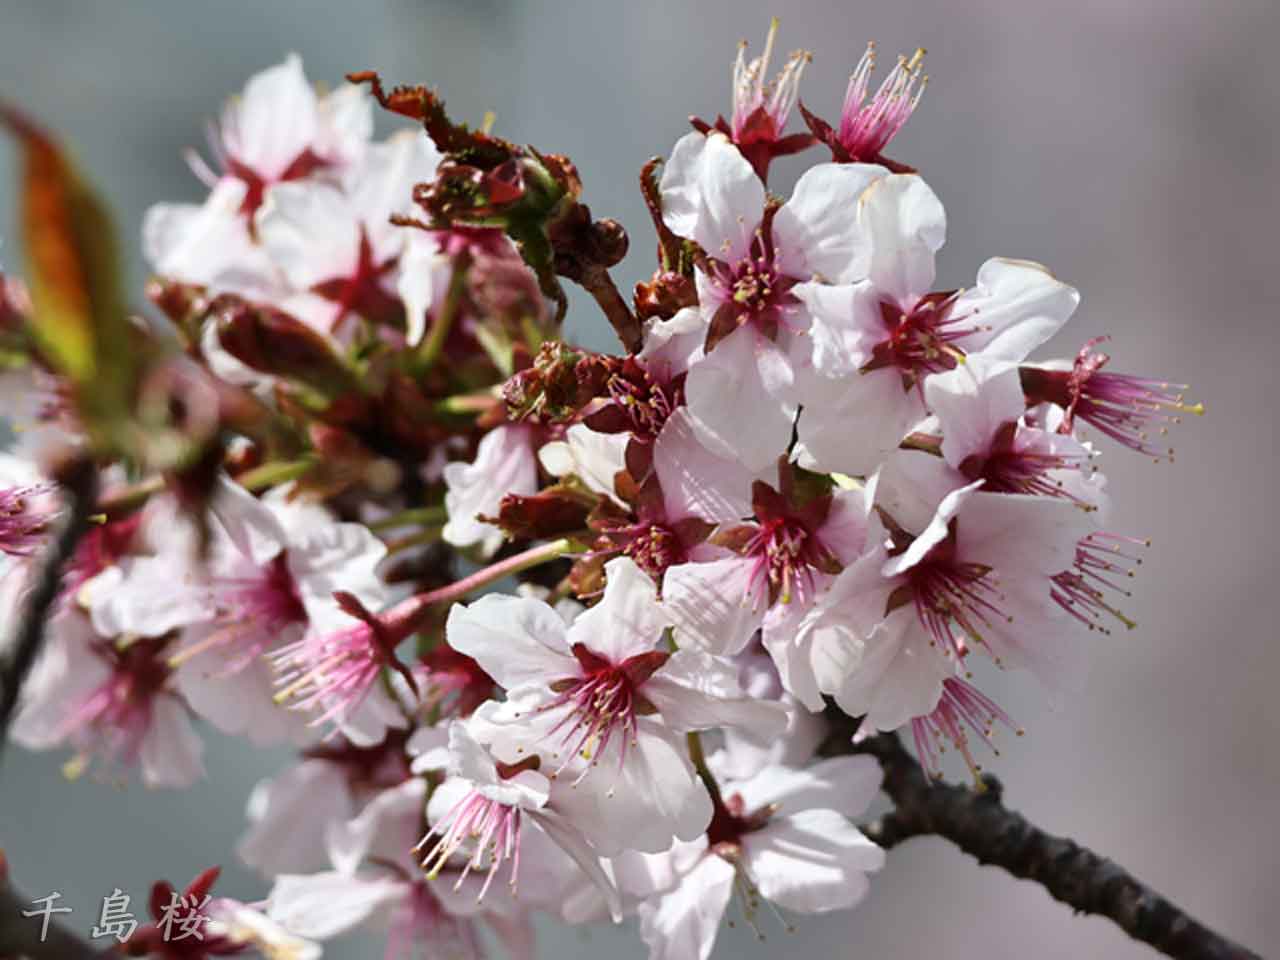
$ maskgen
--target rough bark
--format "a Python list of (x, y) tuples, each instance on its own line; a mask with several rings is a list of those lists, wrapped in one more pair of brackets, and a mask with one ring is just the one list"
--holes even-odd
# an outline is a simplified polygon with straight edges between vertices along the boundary
[(1067, 838), (1050, 835), (1003, 805), (1003, 787), (997, 778), (985, 773), (976, 788), (932, 781), (894, 734), (880, 734), (852, 746), (848, 721), (838, 721), (825, 749), (827, 753), (862, 752), (878, 757), (884, 771), (884, 789), (895, 805), (894, 811), (863, 829), (875, 841), (888, 849), (915, 836), (934, 835), (948, 839), (983, 865), (999, 866), (1014, 876), (1040, 884), (1050, 895), (1079, 912), (1107, 917), (1129, 936), (1179, 960), (1261, 960), (1259, 955), (1210, 929), (1112, 861)]

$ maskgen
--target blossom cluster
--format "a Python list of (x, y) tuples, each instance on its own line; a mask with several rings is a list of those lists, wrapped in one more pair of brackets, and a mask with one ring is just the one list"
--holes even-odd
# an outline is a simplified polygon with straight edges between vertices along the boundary
[[(210, 129), (210, 159), (190, 158), (209, 191), (203, 203), (153, 206), (143, 227), (152, 301), (178, 342), (183, 427), (201, 452), (151, 479), (123, 459), (102, 466), (101, 509), (70, 566), (10, 736), (32, 750), (71, 746), (68, 775), (139, 776), (148, 786), (188, 788), (204, 775), (196, 719), (258, 745), (294, 744), (298, 761), (254, 789), (237, 855), (273, 883), (262, 902), (222, 901), (219, 950), (313, 957), (318, 943), (367, 922), (387, 930), (388, 956), (482, 957), (488, 930), (515, 956), (531, 956), (534, 912), (576, 924), (635, 917), (654, 960), (706, 959), (726, 913), (756, 926), (760, 906), (811, 914), (853, 907), (885, 856), (857, 827), (881, 785), (876, 760), (828, 737), (829, 711), (860, 718), (859, 736), (906, 729), (930, 773), (954, 750), (977, 772), (979, 746), (1015, 723), (973, 677), (977, 661), (1029, 672), (1053, 695), (1086, 659), (1088, 634), (1132, 625), (1121, 606), (1144, 544), (1114, 523), (1098, 458), (1110, 444), (1163, 460), (1166, 428), (1189, 408), (1176, 385), (1112, 372), (1094, 341), (1066, 360), (1032, 359), (1077, 310), (1079, 293), (1036, 262), (992, 257), (967, 290), (935, 290), (935, 261), (948, 227), (940, 199), (914, 168), (884, 155), (923, 93), (922, 52), (901, 58), (873, 92), (874, 48), (855, 67), (836, 125), (800, 106), (807, 132), (786, 133), (809, 54), (799, 51), (768, 81), (776, 23), (762, 56), (734, 64), (732, 117), (699, 121), (641, 181), (658, 235), (658, 268), (626, 304), (606, 275), (627, 249), (620, 226), (590, 217), (573, 163), (451, 122), (436, 95), (420, 87), (385, 91), (375, 74), (318, 94), (295, 56), (255, 76)], [(61, 507), (47, 449), (77, 445), (85, 416), (39, 356), (6, 376), (22, 439), (0, 462), (4, 619), (14, 621)], [(588, 288), (624, 341), (625, 355), (596, 353), (561, 339), (561, 276)], [(773, 160), (819, 153), (784, 199), (769, 189)], [(0, 304), (4, 333), (33, 309), (12, 279)], [(374, 102), (421, 125), (373, 139)]]

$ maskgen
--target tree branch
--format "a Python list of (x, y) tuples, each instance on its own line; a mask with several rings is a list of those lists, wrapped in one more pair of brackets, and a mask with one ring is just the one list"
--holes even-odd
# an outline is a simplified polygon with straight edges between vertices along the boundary
[(8, 727), (17, 706), (22, 686), (38, 654), (44, 635), (46, 622), (57, 599), (65, 566), (73, 556), (90, 523), (95, 507), (98, 483), (96, 466), (86, 460), (70, 465), (61, 480), (67, 501), (65, 514), (56, 536), (52, 538), (32, 575), (31, 583), (0, 679), (0, 756), (7, 741)]
[(884, 790), (895, 803), (895, 810), (864, 829), (868, 836), (886, 849), (916, 836), (935, 835), (947, 838), (982, 864), (999, 866), (1014, 876), (1039, 883), (1056, 899), (1081, 912), (1107, 917), (1133, 938), (1179, 960), (1260, 960), (1259, 955), (1210, 930), (1115, 863), (1068, 839), (1050, 835), (1002, 804), (1003, 785), (991, 774), (983, 775), (978, 789), (932, 781), (894, 734), (881, 734), (851, 746), (847, 718), (839, 718), (823, 752), (833, 754), (855, 752), (871, 754), (879, 759), (884, 772)]

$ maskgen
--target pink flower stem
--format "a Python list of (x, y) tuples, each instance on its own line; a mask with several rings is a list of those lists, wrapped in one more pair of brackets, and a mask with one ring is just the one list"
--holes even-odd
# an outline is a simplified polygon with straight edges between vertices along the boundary
[(414, 595), (393, 606), (379, 619), (398, 636), (408, 636), (436, 605), (456, 601), (472, 592), (504, 578), (556, 559), (575, 550), (571, 539), (562, 538), (557, 540), (536, 546), (485, 567), (461, 579), (438, 589)]

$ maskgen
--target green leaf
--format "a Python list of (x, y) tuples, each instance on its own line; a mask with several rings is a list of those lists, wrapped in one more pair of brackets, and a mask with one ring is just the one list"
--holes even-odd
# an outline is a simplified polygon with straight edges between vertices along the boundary
[(26, 273), (33, 300), (32, 335), (48, 364), (75, 384), (80, 415), (88, 426), (109, 429), (113, 418), (125, 416), (139, 358), (136, 340), (141, 337), (128, 320), (114, 227), (106, 207), (54, 140), (19, 111), (0, 101), (0, 123), (18, 140), (23, 161), (22, 178), (21, 234), (26, 253)]

